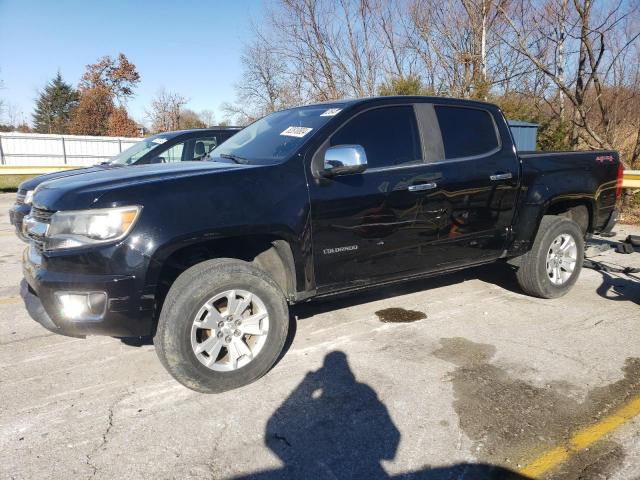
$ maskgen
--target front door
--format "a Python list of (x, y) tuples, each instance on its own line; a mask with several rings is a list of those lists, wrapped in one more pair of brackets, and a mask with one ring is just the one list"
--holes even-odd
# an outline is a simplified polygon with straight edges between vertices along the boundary
[(441, 228), (441, 212), (431, 209), (427, 200), (431, 193), (430, 186), (436, 180), (425, 167), (421, 138), (413, 105), (399, 105), (374, 108), (358, 114), (341, 127), (327, 140), (314, 157), (314, 162), (321, 161), (325, 149), (331, 146), (356, 144), (364, 147), (369, 167), (363, 173), (340, 176), (329, 179), (315, 179), (310, 185), (313, 248), (316, 282), (321, 291), (323, 287), (336, 288), (340, 286), (351, 287), (374, 282), (378, 279), (405, 272), (412, 272), (424, 268), (424, 259), (429, 257), (428, 250), (420, 251), (422, 245), (435, 241)]

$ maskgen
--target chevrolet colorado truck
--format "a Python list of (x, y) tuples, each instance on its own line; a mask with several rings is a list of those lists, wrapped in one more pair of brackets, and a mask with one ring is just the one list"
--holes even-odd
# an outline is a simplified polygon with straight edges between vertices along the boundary
[(237, 126), (220, 128), (194, 129), (166, 132), (148, 137), (126, 149), (107, 161), (94, 166), (55, 172), (38, 176), (27, 180), (21, 183), (18, 189), (15, 202), (9, 212), (10, 223), (15, 226), (16, 235), (25, 241), (29, 239), (22, 234), (22, 224), (24, 217), (31, 211), (31, 200), (35, 189), (40, 183), (55, 179), (124, 166), (199, 160), (206, 158), (210, 151), (239, 131)]
[(40, 183), (33, 196), (33, 207), (22, 228), (31, 242), (24, 252), (22, 295), (32, 317), (51, 331), (70, 336), (103, 335), (123, 337), (152, 335), (161, 364), (183, 385), (201, 392), (219, 392), (248, 384), (265, 374), (281, 356), (290, 325), (289, 304), (447, 272), (501, 260), (511, 263), (524, 293), (548, 299), (566, 294), (581, 272), (585, 236), (612, 228), (622, 180), (622, 167), (615, 151), (518, 153), (505, 119), (497, 105), (473, 101), (425, 97), (383, 97), (331, 102), (277, 111), (252, 124), (211, 152), (211, 161), (145, 165), (88, 173)]

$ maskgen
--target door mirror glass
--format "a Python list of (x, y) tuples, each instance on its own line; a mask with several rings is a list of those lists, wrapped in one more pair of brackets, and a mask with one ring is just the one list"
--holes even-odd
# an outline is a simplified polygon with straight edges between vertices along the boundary
[(363, 147), (359, 145), (338, 145), (327, 149), (324, 156), (324, 164), (323, 175), (328, 177), (347, 174), (364, 172), (367, 167), (367, 159), (365, 151)]

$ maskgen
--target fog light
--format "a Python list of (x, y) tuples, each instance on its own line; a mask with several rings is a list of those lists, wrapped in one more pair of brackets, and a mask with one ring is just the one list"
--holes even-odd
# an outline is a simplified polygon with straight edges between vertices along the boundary
[(87, 319), (91, 320), (101, 316), (105, 312), (107, 296), (105, 292), (56, 292), (56, 296), (61, 308), (61, 314), (65, 317), (72, 320)]

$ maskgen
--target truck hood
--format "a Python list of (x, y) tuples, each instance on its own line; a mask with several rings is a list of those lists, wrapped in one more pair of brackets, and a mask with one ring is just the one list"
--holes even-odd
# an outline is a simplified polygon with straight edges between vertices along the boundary
[(127, 187), (134, 188), (143, 184), (156, 183), (169, 183), (174, 180), (189, 177), (215, 174), (231, 170), (254, 168), (258, 166), (220, 163), (206, 161), (178, 162), (177, 163), (130, 166), (123, 168), (116, 168), (100, 169), (80, 175), (68, 176), (47, 181), (41, 183), (34, 194), (33, 203), (35, 207), (51, 210), (64, 210), (88, 208), (99, 201), (101, 196), (110, 191)]
[(33, 190), (42, 183), (46, 181), (58, 179), (78, 175), (100, 171), (107, 169), (120, 168), (105, 164), (106, 165), (98, 165), (76, 169), (66, 170), (40, 175), (25, 181), (20, 184), (19, 189), (27, 191)]

